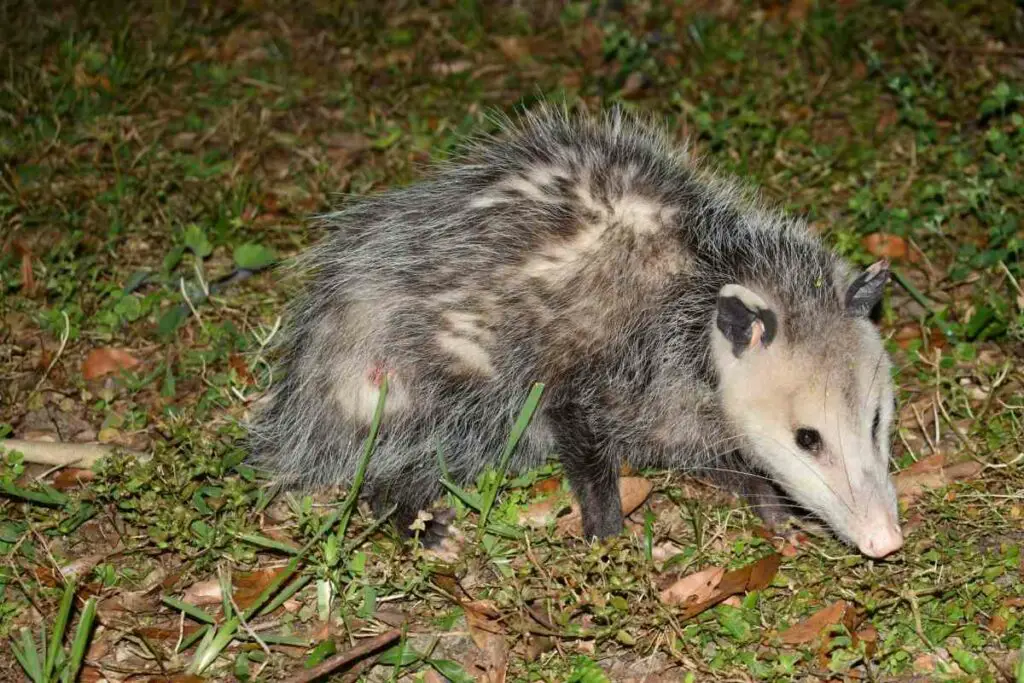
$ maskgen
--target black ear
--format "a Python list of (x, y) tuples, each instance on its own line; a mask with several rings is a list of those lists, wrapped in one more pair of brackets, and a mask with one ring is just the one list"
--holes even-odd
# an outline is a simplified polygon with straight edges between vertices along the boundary
[(889, 275), (889, 265), (887, 261), (881, 260), (870, 266), (854, 280), (847, 290), (846, 299), (846, 309), (852, 315), (860, 317), (868, 317), (882, 299)]
[(763, 300), (751, 291), (738, 285), (730, 284), (720, 290), (717, 302), (716, 326), (725, 338), (731, 344), (734, 355), (738, 357), (745, 351), (760, 345), (767, 347), (774, 339), (777, 328), (777, 320), (774, 312), (770, 310)]

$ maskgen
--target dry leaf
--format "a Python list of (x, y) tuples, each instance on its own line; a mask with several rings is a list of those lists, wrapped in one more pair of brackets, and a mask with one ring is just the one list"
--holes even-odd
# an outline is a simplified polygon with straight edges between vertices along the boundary
[(639, 95), (643, 90), (647, 80), (641, 72), (631, 72), (626, 79), (620, 91), (620, 96), (627, 99)]
[(100, 562), (110, 555), (110, 551), (83, 556), (69, 563), (61, 568), (61, 572), (65, 578), (79, 578), (88, 574)]
[(423, 679), (425, 683), (446, 683), (447, 679), (446, 679), (439, 674), (433, 669), (428, 669)]
[(490, 683), (503, 683), (506, 676), (508, 652), (504, 637), (504, 632), (499, 621), (500, 615), (493, 602), (484, 600), (463, 602), (468, 629), (473, 641), (483, 657), (483, 661), (477, 664), (484, 670), (484, 675), (479, 679)]
[(512, 36), (495, 37), (495, 41), (503, 55), (510, 61), (517, 62), (522, 60), (529, 55), (529, 50), (520, 37)]
[(561, 477), (549, 477), (536, 482), (531, 488), (531, 494), (535, 496), (540, 496), (549, 495), (558, 491), (561, 487)]
[(872, 657), (877, 650), (878, 632), (873, 626), (869, 625), (864, 628), (854, 633), (853, 643), (855, 647), (857, 642), (862, 640), (865, 644), (865, 652), (868, 657)]
[(98, 683), (107, 679), (101, 670), (85, 664), (81, 670), (78, 679), (81, 683)]
[[(653, 484), (647, 479), (640, 477), (619, 477), (619, 491), (623, 516), (629, 515), (643, 504), (653, 489)], [(578, 504), (574, 502), (571, 513), (559, 519), (557, 523), (557, 530), (559, 534), (577, 536), (582, 534), (582, 514)]]
[(229, 366), (233, 369), (240, 380), (247, 385), (255, 384), (255, 380), (243, 358), (237, 354), (230, 354), (228, 360)]
[(86, 380), (92, 380), (120, 370), (127, 370), (140, 365), (140, 361), (125, 350), (108, 347), (91, 350), (83, 364), (83, 375)]
[(895, 475), (895, 483), (897, 492), (900, 499), (906, 502), (910, 502), (921, 496), (925, 491), (942, 487), (954, 481), (973, 478), (983, 470), (983, 465), (974, 461), (966, 461), (946, 466), (944, 457), (942, 453), (937, 453), (914, 463), (906, 469), (901, 471)]
[(722, 568), (710, 568), (683, 578), (661, 592), (660, 599), (667, 604), (679, 605), (683, 607), (681, 618), (688, 619), (723, 601), (731, 596), (762, 589), (770, 584), (781, 563), (781, 556), (774, 553), (736, 570), (726, 571)]
[(711, 567), (684, 577), (671, 585), (660, 593), (659, 597), (662, 602), (669, 605), (681, 605), (707, 602), (713, 598), (725, 572), (723, 567)]
[(1005, 630), (1007, 626), (1007, 619), (997, 613), (989, 620), (988, 628), (991, 632), (997, 635), (1001, 635)]
[(58, 490), (67, 490), (81, 485), (91, 481), (95, 478), (95, 474), (92, 470), (77, 468), (65, 468), (56, 475), (51, 485)]
[(791, 0), (786, 11), (786, 20), (790, 23), (804, 23), (807, 17), (810, 5), (809, 0)]
[(518, 519), (520, 525), (535, 528), (543, 528), (556, 518), (557, 512), (561, 507), (562, 502), (556, 495), (533, 503), (520, 511)]
[(825, 633), (831, 626), (841, 623), (851, 607), (846, 601), (840, 600), (792, 626), (780, 634), (780, 640), (787, 645), (794, 645), (810, 643)]
[(863, 247), (873, 256), (880, 258), (885, 258), (894, 261), (905, 258), (907, 254), (907, 243), (902, 237), (886, 233), (877, 232), (868, 235), (863, 238), (861, 242)]
[(899, 115), (895, 109), (887, 108), (881, 114), (876, 124), (875, 131), (876, 134), (880, 134), (890, 127), (898, 121)]
[(233, 598), (240, 609), (245, 609), (254, 604), (263, 592), (286, 568), (282, 567), (263, 569), (248, 573), (233, 575), (233, 581), (234, 587)]
[(222, 599), (219, 581), (215, 578), (195, 583), (188, 587), (183, 593), (182, 600), (187, 603), (198, 606), (203, 605), (220, 603)]

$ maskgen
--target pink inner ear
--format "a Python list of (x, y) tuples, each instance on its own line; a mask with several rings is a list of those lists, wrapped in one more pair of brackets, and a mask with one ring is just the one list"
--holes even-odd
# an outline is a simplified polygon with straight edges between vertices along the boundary
[(759, 345), (760, 345), (765, 328), (764, 323), (759, 319), (755, 319), (751, 327), (751, 338), (747, 349), (752, 349)]

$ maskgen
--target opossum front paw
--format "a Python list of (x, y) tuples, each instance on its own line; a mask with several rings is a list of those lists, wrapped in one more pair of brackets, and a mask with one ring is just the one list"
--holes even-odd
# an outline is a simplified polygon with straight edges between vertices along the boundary
[[(443, 544), (451, 535), (451, 523), (455, 518), (455, 511), (452, 507), (439, 510), (430, 511), (430, 519), (423, 520), (423, 527), (419, 532), (419, 541), (426, 550), (440, 550)], [(414, 533), (414, 529), (409, 529), (410, 536)]]
[(594, 539), (605, 540), (619, 535), (623, 529), (623, 518), (620, 509), (607, 507), (596, 510), (591, 509), (583, 514), (583, 534), (585, 539), (590, 540)]
[(775, 529), (786, 524), (797, 508), (784, 494), (776, 489), (771, 483), (764, 481), (757, 481), (748, 485), (740, 494), (769, 529)]

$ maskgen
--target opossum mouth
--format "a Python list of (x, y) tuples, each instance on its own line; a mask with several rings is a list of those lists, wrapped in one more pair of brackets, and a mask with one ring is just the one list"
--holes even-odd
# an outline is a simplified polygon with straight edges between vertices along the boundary
[(862, 533), (849, 534), (841, 532), (831, 523), (819, 515), (809, 510), (788, 494), (782, 486), (772, 483), (780, 500), (774, 511), (758, 511), (762, 518), (769, 526), (777, 526), (787, 518), (793, 518), (802, 526), (816, 528), (832, 534), (857, 549), (866, 556), (875, 559), (881, 559), (900, 549), (904, 543), (901, 528), (890, 524), (862, 525)]

